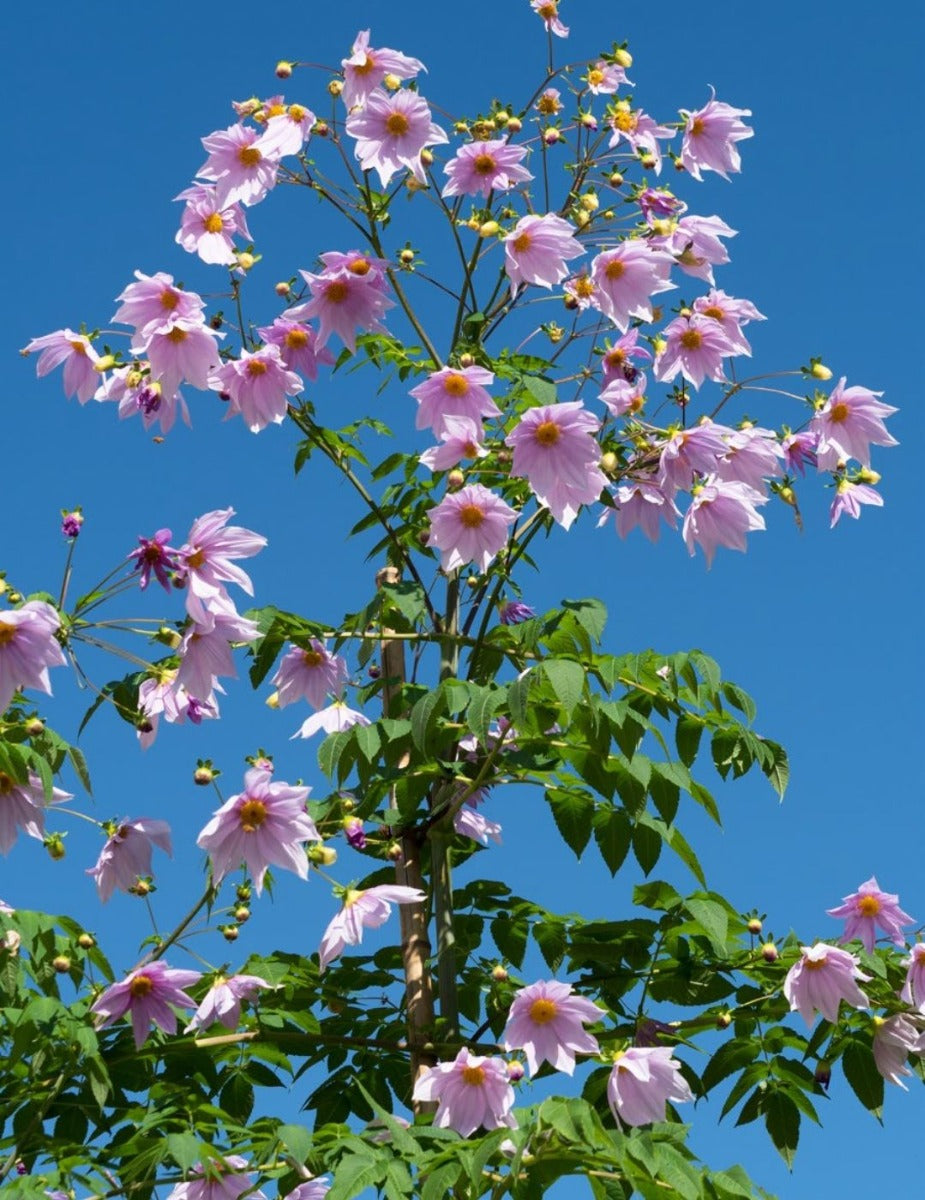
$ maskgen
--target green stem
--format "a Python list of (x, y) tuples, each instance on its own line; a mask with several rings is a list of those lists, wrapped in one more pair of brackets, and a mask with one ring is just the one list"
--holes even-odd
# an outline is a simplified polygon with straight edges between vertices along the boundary
[(195, 919), (204, 906), (212, 902), (217, 894), (211, 879), (204, 893), (169, 935), (159, 943), (151, 953), (142, 960), (141, 966), (162, 958), (166, 951), (180, 939)]

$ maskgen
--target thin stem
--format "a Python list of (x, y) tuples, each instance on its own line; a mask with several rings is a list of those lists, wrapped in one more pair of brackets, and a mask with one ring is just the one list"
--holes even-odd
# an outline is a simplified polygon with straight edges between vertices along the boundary
[(57, 606), (59, 610), (63, 609), (65, 602), (72, 571), (72, 563), (76, 542), (76, 538), (72, 538), (69, 542), (62, 582), (61, 589)]
[(217, 894), (217, 890), (211, 880), (210, 874), (210, 880), (204, 893), (170, 934), (155, 947), (150, 954), (145, 957), (139, 965), (142, 966), (162, 958), (168, 949), (180, 939), (195, 919), (204, 906), (212, 902)]

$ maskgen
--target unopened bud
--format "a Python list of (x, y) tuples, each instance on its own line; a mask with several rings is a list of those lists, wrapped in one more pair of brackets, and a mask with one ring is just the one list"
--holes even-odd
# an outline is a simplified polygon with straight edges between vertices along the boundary
[(291, 288), (289, 281), (279, 281), (274, 286), (275, 293), (282, 298), (284, 298), (289, 295)]
[(420, 546), (425, 547), (429, 545), (430, 533), (429, 528), (422, 528), (417, 531), (416, 538)]
[(245, 903), (249, 901), (251, 897), (251, 886), (245, 882), (236, 886), (236, 897), (239, 902)]
[(393, 73), (387, 73), (384, 77), (382, 82), (386, 89), (393, 92), (398, 90), (401, 86), (401, 79)]
[(237, 940), (239, 935), (239, 927), (234, 924), (230, 924), (219, 927), (223, 937), (229, 942), (233, 942)]
[(204, 766), (199, 766), (194, 770), (193, 777), (194, 784), (201, 786), (207, 786), (212, 783), (215, 776), (214, 772), (211, 768)]
[(522, 122), (520, 118), (516, 117), (510, 117), (506, 123), (507, 132), (514, 133), (521, 131), (522, 127)]
[(663, 308), (659, 305), (652, 305), (652, 321), (656, 322), (661, 320), (663, 315)]
[(627, 70), (633, 64), (633, 58), (629, 51), (621, 47), (616, 50), (613, 56), (615, 64)]
[(601, 215), (602, 219), (609, 221), (613, 220), (615, 217), (615, 212), (611, 209), (606, 209)]
[(233, 915), (236, 922), (243, 925), (250, 917), (251, 913), (249, 908), (243, 905), (235, 908)]
[(858, 471), (857, 478), (858, 482), (864, 484), (875, 485), (879, 483), (881, 479), (881, 474), (869, 468), (863, 467)]
[(511, 1060), (506, 1065), (508, 1077), (511, 1082), (517, 1082), (521, 1080), (525, 1073), (523, 1064), (515, 1060)]
[(491, 976), (494, 981), (499, 983), (506, 982), (509, 978), (509, 973), (503, 965), (498, 964), (491, 970)]
[(309, 861), (319, 866), (332, 866), (337, 860), (337, 850), (319, 843), (316, 843), (308, 848), (307, 853)]
[(182, 637), (177, 630), (169, 626), (164, 625), (160, 627), (154, 636), (154, 640), (173, 650), (178, 649), (182, 641)]
[(403, 860), (403, 853), (401, 845), (397, 841), (393, 841), (388, 846), (386, 850), (386, 855), (392, 862), (399, 863)]
[(101, 374), (110, 369), (115, 365), (116, 360), (113, 355), (109, 354), (100, 357), (94, 365), (94, 370)]
[(240, 268), (246, 271), (251, 269), (256, 261), (256, 258), (251, 254), (247, 252), (239, 252), (237, 255), (237, 263)]
[(761, 945), (761, 953), (762, 957), (766, 962), (771, 963), (775, 962), (779, 957), (779, 953), (777, 947), (773, 942), (769, 941)]
[(497, 221), (493, 220), (489, 220), (481, 224), (478, 229), (479, 236), (485, 238), (491, 237), (495, 235), (499, 232), (500, 227)]
[(69, 972), (71, 968), (72, 964), (70, 957), (64, 954), (59, 954), (51, 961), (55, 971), (62, 974)]
[(547, 145), (552, 145), (558, 143), (561, 139), (561, 133), (559, 129), (555, 127), (550, 127), (543, 131), (543, 142)]
[(726, 1029), (731, 1025), (733, 1019), (731, 1013), (725, 1012), (718, 1015), (716, 1019), (716, 1027), (721, 1030)]
[(480, 585), (480, 579), (478, 575), (471, 574), (466, 579), (466, 585), (472, 590), (477, 589)]
[(474, 356), (469, 353), (465, 353), (459, 356), (459, 364), (461, 368), (465, 369), (474, 365), (475, 361)]
[(644, 169), (649, 170), (655, 169), (657, 165), (657, 160), (654, 155), (647, 153), (640, 156), (640, 161)]
[(464, 121), (460, 120), (455, 122), (453, 126), (454, 132), (463, 135), (468, 133), (468, 124)]
[(339, 97), (342, 93), (344, 89), (344, 84), (342, 80), (338, 79), (331, 79), (327, 85), (327, 89), (330, 95), (334, 97)]
[(653, 349), (656, 355), (663, 353), (667, 346), (667, 342), (664, 338), (658, 337), (653, 340)]
[(50, 857), (55, 861), (60, 861), (65, 857), (66, 853), (62, 835), (56, 833), (47, 835), (44, 840), (44, 845)]
[(784, 485), (777, 488), (777, 493), (783, 502), (793, 507), (796, 507), (796, 494), (793, 488), (788, 485)]
[(288, 79), (292, 75), (294, 63), (284, 60), (280, 60), (277, 64), (275, 70), (276, 76), (281, 79)]
[(578, 228), (583, 228), (588, 225), (591, 220), (591, 216), (586, 210), (579, 208), (574, 214), (573, 218), (574, 222)]
[(133, 885), (127, 889), (129, 893), (137, 896), (143, 898), (149, 895), (154, 889), (149, 879), (138, 877)]
[(814, 1071), (814, 1078), (815, 1082), (825, 1089), (829, 1086), (831, 1079), (831, 1068), (830, 1064), (824, 1061), (819, 1061)]
[(344, 811), (348, 813), (352, 812), (355, 807), (355, 801), (351, 796), (347, 795), (347, 796), (342, 797), (341, 804)]
[(568, 293), (565, 293), (562, 298), (565, 308), (570, 311), (573, 311), (579, 308), (579, 303), (576, 297)]
[(616, 171), (611, 173), (608, 180), (611, 187), (618, 188), (624, 183), (624, 177), (620, 172)]
[(434, 161), (434, 157), (432, 152), (426, 148), (421, 151), (420, 158), (423, 165), (427, 166), (432, 165)]
[(272, 709), (277, 709), (280, 707), (279, 700), (279, 693), (275, 691), (268, 696), (265, 702), (266, 706)]
[(318, 137), (325, 138), (329, 135), (329, 127), (325, 121), (317, 121), (313, 128), (313, 134)]
[(832, 370), (820, 361), (817, 360), (812, 362), (810, 373), (812, 377), (824, 381), (830, 380), (833, 374)]
[(80, 948), (84, 950), (92, 949), (96, 944), (95, 938), (91, 934), (84, 932), (79, 935), (77, 939), (77, 943)]
[(757, 935), (761, 933), (763, 928), (761, 920), (757, 918), (753, 918), (748, 921), (747, 927), (749, 934)]
[(413, 249), (409, 248), (403, 248), (399, 254), (399, 259), (402, 264), (409, 265), (414, 261), (415, 253)]
[(582, 208), (589, 212), (595, 212), (599, 207), (599, 200), (596, 194), (592, 192), (587, 192), (580, 197), (579, 202)]
[(494, 121), (497, 127), (502, 127), (508, 124), (511, 118), (509, 113), (505, 110), (500, 110), (494, 114)]
[(25, 730), (28, 736), (33, 738), (39, 736), (44, 732), (45, 728), (43, 721), (38, 718), (32, 718), (25, 724)]
[(617, 455), (613, 451), (608, 451), (603, 454), (600, 461), (600, 466), (601, 470), (608, 474), (612, 473), (616, 470), (618, 463)]
[(447, 484), (449, 489), (455, 491), (462, 487), (465, 482), (465, 476), (462, 470), (457, 468), (450, 471), (447, 477)]

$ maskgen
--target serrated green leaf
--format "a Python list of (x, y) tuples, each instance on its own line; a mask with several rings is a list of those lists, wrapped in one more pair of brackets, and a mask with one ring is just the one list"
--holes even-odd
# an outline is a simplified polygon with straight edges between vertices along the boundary
[(696, 759), (704, 727), (703, 722), (696, 718), (684, 714), (678, 719), (675, 730), (675, 741), (679, 756), (685, 766), (690, 767)]
[(768, 1093), (765, 1098), (763, 1106), (766, 1126), (772, 1141), (789, 1168), (792, 1168), (799, 1140), (800, 1117), (799, 1110), (789, 1095), (777, 1089)]
[(585, 672), (580, 663), (566, 659), (548, 659), (543, 662), (542, 667), (561, 705), (569, 714), (577, 706), (583, 695), (585, 679)]
[(632, 826), (623, 809), (600, 805), (593, 814), (593, 828), (595, 840), (611, 876), (615, 875), (622, 865), (628, 853), (632, 839)]
[(884, 1094), (884, 1081), (877, 1068), (870, 1046), (858, 1040), (852, 1040), (847, 1045), (842, 1057), (842, 1064), (845, 1075), (853, 1091), (863, 1106), (871, 1112), (879, 1120), (881, 1119)]
[(567, 844), (579, 859), (590, 838), (595, 808), (593, 797), (587, 793), (578, 790), (548, 789), (545, 794), (558, 829)]
[(299, 1163), (304, 1163), (313, 1149), (313, 1140), (311, 1132), (305, 1127), (292, 1124), (282, 1124), (276, 1131), (277, 1136), (282, 1144)]
[(685, 906), (692, 917), (701, 927), (718, 957), (723, 958), (727, 957), (728, 915), (723, 906), (713, 901), (697, 898), (691, 898), (685, 901)]

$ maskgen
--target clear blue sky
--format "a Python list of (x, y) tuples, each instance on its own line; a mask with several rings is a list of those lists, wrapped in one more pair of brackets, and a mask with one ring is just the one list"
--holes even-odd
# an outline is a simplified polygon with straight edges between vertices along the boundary
[[(628, 38), (638, 103), (662, 120), (705, 103), (711, 83), (721, 100), (754, 111), (755, 138), (741, 145), (744, 170), (731, 186), (714, 176), (684, 192), (694, 212), (719, 215), (740, 232), (718, 286), (753, 301), (770, 319), (751, 331), (756, 369), (796, 365), (813, 354), (901, 409), (890, 425), (901, 447), (875, 455), (886, 506), (828, 532), (828, 493), (809, 484), (800, 491), (806, 529), (798, 534), (782, 505), (768, 508), (769, 532), (752, 537), (747, 557), (721, 551), (711, 572), (671, 537), (656, 548), (586, 526), (540, 550), (541, 573), (524, 581), (536, 608), (570, 595), (599, 594), (611, 610), (610, 649), (702, 647), (758, 700), (760, 728), (790, 749), (793, 784), (782, 807), (756, 779), (726, 791), (726, 831), (688, 825), (700, 837), (711, 883), (744, 909), (764, 909), (776, 934), (795, 928), (809, 940), (838, 933), (825, 911), (872, 874), (924, 921), (921, 818), (922, 543), (919, 531), (922, 374), (916, 348), (923, 248), (920, 130), (923, 14), (908, 4), (899, 21), (863, 4), (662, 5), (656, 13), (595, 0), (562, 0), (573, 37), (555, 47), (560, 58), (581, 59)], [(192, 395), (194, 431), (179, 428), (160, 446), (105, 406), (66, 404), (57, 377), (40, 384), (17, 352), (30, 338), (70, 324), (106, 325), (133, 270), (166, 270), (203, 292), (224, 282), (173, 244), (181, 206), (170, 203), (205, 159), (198, 138), (232, 122), (229, 100), (278, 90), (272, 67), (281, 56), (337, 65), (359, 27), (429, 65), (420, 90), (450, 112), (527, 95), (542, 63), (543, 37), (526, 0), (509, 0), (488, 10), (411, 0), (392, 6), (357, 0), (348, 11), (314, 4), (257, 11), (240, 0), (202, 7), (89, 2), (72, 6), (6, 6), (0, 21), (7, 56), (5, 89), (16, 131), (5, 158), (4, 480), (7, 496), (0, 563), (24, 591), (55, 587), (63, 558), (57, 510), (79, 502), (88, 514), (77, 567), (84, 585), (133, 547), (137, 536), (168, 524), (181, 539), (194, 515), (232, 504), (241, 523), (269, 535), (270, 547), (253, 565), (258, 599), (329, 620), (365, 601), (374, 568), (343, 535), (355, 512), (339, 481), (317, 464), (293, 480), (289, 432), (271, 428), (255, 439), (239, 421), (220, 425), (214, 402)], [(228, 790), (237, 790), (241, 752), (263, 745), (276, 752), (279, 775), (323, 786), (310, 745), (285, 741), (297, 719), (265, 709), (243, 686), (229, 694), (222, 723), (162, 731), (157, 748), (142, 758), (127, 727), (102, 713), (83, 739), (96, 782), (96, 815), (166, 815), (189, 843), (207, 818), (211, 801), (187, 782), (196, 756), (212, 755), (225, 768)], [(836, 1075), (823, 1130), (806, 1129), (794, 1176), (788, 1178), (761, 1130), (719, 1128), (706, 1105), (693, 1114), (698, 1144), (708, 1162), (743, 1161), (757, 1180), (791, 1200), (867, 1191), (909, 1196), (907, 1157), (925, 1116), (921, 1087), (908, 1096), (889, 1088), (885, 1131), (863, 1112)], [(545, 813), (523, 815), (504, 810), (505, 846), (474, 864), (549, 904), (612, 917), (627, 913), (630, 883), (552, 860)], [(130, 966), (136, 902), (119, 894), (103, 918), (82, 867), (94, 862), (99, 842), (71, 822), (68, 860), (54, 867), (37, 844), (21, 844), (0, 869), (0, 895), (16, 905), (68, 909), (102, 932), (123, 925), (123, 963)], [(248, 281), (248, 314), (263, 323), (278, 312), (272, 286), (326, 249), (353, 246), (305, 194), (277, 196), (248, 215), (263, 261)], [(309, 892), (282, 885), (274, 908), (256, 915), (238, 947), (278, 944), (310, 952), (332, 908), (326, 886), (315, 879)], [(321, 416), (366, 404), (367, 375), (343, 376), (318, 394)], [(168, 916), (184, 905), (197, 857), (184, 847), (158, 898)], [(371, 401), (394, 429), (410, 430), (410, 403), (398, 389)], [(286, 95), (324, 112), (323, 76), (305, 72), (289, 84)], [(59, 671), (54, 717), (66, 732), (80, 710)], [(786, 418), (770, 396), (749, 415), (771, 426)], [(416, 231), (395, 228), (395, 246)]]

